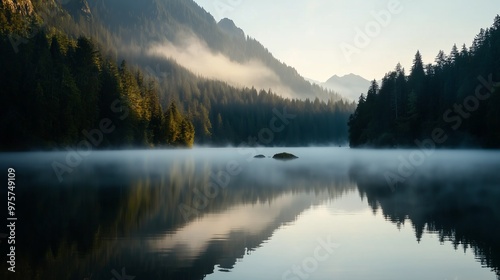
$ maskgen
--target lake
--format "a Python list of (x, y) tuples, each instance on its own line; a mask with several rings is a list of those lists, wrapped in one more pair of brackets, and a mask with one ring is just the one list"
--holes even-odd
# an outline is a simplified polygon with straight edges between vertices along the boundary
[[(100, 151), (79, 154), (72, 152), (0, 153), (0, 167), (6, 181), (8, 168), (15, 168), (15, 198), (15, 274), (8, 271), (7, 228), (0, 229), (2, 261), (0, 279), (104, 279), (108, 280), (203, 279), (432, 279), (439, 280), (500, 279), (500, 151), (465, 151), (359, 150), (326, 148), (197, 148), (190, 150)], [(288, 161), (278, 161), (268, 157), (284, 151), (294, 153), (299, 159)], [(5, 208), (7, 191), (5, 186), (2, 193)], [(257, 154), (266, 155), (264, 159), (252, 158)], [(4, 222), (8, 213), (3, 209)]]

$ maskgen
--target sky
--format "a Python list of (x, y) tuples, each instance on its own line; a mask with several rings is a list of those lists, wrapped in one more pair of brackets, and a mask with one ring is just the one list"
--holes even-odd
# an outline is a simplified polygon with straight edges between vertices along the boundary
[(490, 27), (493, 23), (495, 15), (500, 14), (500, 2), (496, 0), (453, 0), (320, 0), (195, 0), (199, 5), (212, 14), (217, 21), (223, 18), (230, 18), (251, 37), (259, 41), (279, 60), (295, 68), (304, 77), (322, 82), (334, 75), (358, 74), (370, 80), (382, 78), (384, 74), (394, 69), (397, 63), (401, 63), (408, 73), (417, 49), (421, 52), (425, 63), (432, 63), (440, 49), (449, 54), (453, 44), (470, 46), (480, 29)]

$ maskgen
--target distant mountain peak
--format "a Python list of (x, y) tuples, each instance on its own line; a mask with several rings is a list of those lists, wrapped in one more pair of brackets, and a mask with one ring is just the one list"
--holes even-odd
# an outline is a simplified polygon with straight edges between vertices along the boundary
[(233, 20), (232, 20), (228, 18), (224, 18), (218, 22), (218, 25), (221, 30), (230, 35), (236, 37), (245, 37), (245, 33), (244, 32), (241, 28), (237, 27)]
[(350, 74), (342, 75), (344, 76), (334, 75), (325, 82), (327, 83), (338, 80), (345, 79), (352, 79), (350, 80), (356, 79), (359, 81), (364, 81), (368, 80), (359, 75), (352, 73), (348, 73)]
[(233, 20), (232, 20), (228, 18), (224, 18), (220, 20), (219, 23), (219, 24), (223, 24), (232, 26), (236, 28), (236, 26)]
[(370, 81), (366, 79), (359, 75), (352, 73), (341, 76), (334, 75), (321, 85), (327, 88), (333, 90), (339, 93), (343, 96), (351, 100), (357, 100), (357, 99), (361, 93), (365, 93), (367, 91), (370, 84)]

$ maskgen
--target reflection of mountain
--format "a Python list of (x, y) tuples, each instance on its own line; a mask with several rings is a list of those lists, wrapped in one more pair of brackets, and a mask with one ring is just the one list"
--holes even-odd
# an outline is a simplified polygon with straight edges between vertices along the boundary
[[(460, 245), (465, 250), (471, 248), (482, 265), (489, 267), (500, 277), (500, 191), (499, 187), (500, 177), (496, 169), (468, 170), (463, 170), (443, 172), (437, 176), (432, 176), (428, 173), (420, 173), (408, 179), (407, 183), (400, 184), (392, 191), (383, 177), (382, 173), (369, 172), (364, 166), (351, 169), (351, 177), (357, 182), (360, 195), (365, 198), (372, 208), (374, 212), (380, 209), (387, 220), (399, 225), (410, 222), (414, 229), (417, 241), (420, 241), (424, 233), (438, 233), (441, 242), (450, 241), (457, 250)], [(444, 170), (437, 168), (437, 172)]]
[[(290, 175), (286, 169), (265, 169), (274, 175), (266, 180), (255, 180), (255, 176), (233, 176), (230, 184), (205, 207), (199, 210), (199, 215), (185, 221), (179, 210), (180, 204), (193, 205), (193, 193), (207, 184), (209, 171), (218, 169), (218, 160), (185, 158), (181, 160), (143, 161), (133, 157), (113, 165), (105, 159), (110, 156), (104, 152), (101, 156), (88, 160), (60, 185), (33, 173), (46, 174), (49, 164), (43, 163), (40, 170), (32, 170), (25, 164), (14, 164), (25, 173), (19, 175), (19, 185), (30, 186), (18, 191), (19, 209), (23, 222), (18, 229), (18, 240), (22, 240), (17, 251), (18, 261), (29, 265), (29, 269), (17, 272), (13, 279), (82, 279), (92, 274), (94, 279), (108, 279), (112, 277), (110, 271), (124, 267), (129, 275), (140, 275), (142, 279), (200, 279), (213, 272), (215, 266), (225, 269), (233, 268), (238, 258), (250, 253), (271, 237), (274, 231), (283, 225), (294, 221), (303, 211), (327, 198), (354, 189), (345, 177), (334, 183), (324, 183), (335, 180), (327, 174), (294, 173), (295, 180), (282, 181), (278, 178)], [(2, 271), (7, 271), (2, 263)]]
[[(500, 265), (500, 245), (497, 238), (500, 232), (500, 191), (499, 156), (493, 152), (439, 152), (404, 183), (398, 185), (393, 193), (382, 175), (396, 166), (399, 158), (411, 152), (394, 152), (357, 151), (330, 148), (294, 150), (300, 153), (300, 160), (284, 163), (268, 159), (258, 160), (248, 163), (245, 156), (238, 156), (237, 150), (156, 151), (98, 152), (92, 154), (60, 184), (55, 183), (51, 162), (65, 160), (65, 153), (43, 153), (16, 155), (15, 159), (0, 154), (0, 169), (5, 170), (3, 163), (7, 162), (18, 170), (17, 195), (19, 223), (17, 229), (18, 246), (15, 256), (24, 268), (11, 276), (6, 274), (6, 263), (0, 264), (0, 279), (81, 279), (93, 275), (91, 279), (112, 279), (111, 271), (125, 267), (128, 274), (143, 279), (200, 279), (213, 272), (215, 267), (231, 269), (239, 259), (259, 248), (284, 224), (292, 223), (306, 209), (356, 189), (355, 182), (361, 195), (375, 211), (382, 211), (386, 219), (396, 224), (412, 222), (418, 240), (426, 232), (438, 233), (443, 241), (450, 241), (457, 246), (471, 247), (480, 262), (498, 272)], [(241, 174), (230, 177), (230, 182), (186, 220), (178, 209), (182, 205), (194, 207), (197, 203), (195, 194), (211, 182), (210, 173), (225, 169), (233, 160), (239, 163), (242, 170)], [(6, 251), (5, 243), (1, 243), (0, 251)]]
[[(318, 203), (322, 200), (313, 194), (285, 194), (276, 198), (270, 203), (265, 202), (241, 204), (216, 213), (205, 214), (202, 219), (191, 222), (173, 232), (169, 232), (148, 244), (153, 247), (154, 251), (164, 253), (162, 264), (173, 272), (179, 266), (187, 269), (173, 274), (165, 274), (172, 279), (185, 279), (199, 272), (193, 279), (200, 279), (204, 275), (212, 273), (215, 265), (219, 265), (220, 269), (232, 269), (238, 259), (243, 258), (245, 254), (250, 254), (266, 240), (272, 236), (273, 232), (284, 224), (291, 222), (303, 211), (313, 205)], [(152, 272), (144, 271), (146, 275)]]

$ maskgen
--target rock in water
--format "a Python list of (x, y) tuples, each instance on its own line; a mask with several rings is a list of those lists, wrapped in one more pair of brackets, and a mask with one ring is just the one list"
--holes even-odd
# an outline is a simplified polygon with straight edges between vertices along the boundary
[(263, 155), (257, 155), (253, 158), (260, 158), (258, 159), (267, 158)]
[(280, 160), (290, 160), (297, 159), (298, 157), (292, 154), (288, 153), (278, 153), (280, 154), (276, 154), (272, 157), (275, 159)]

